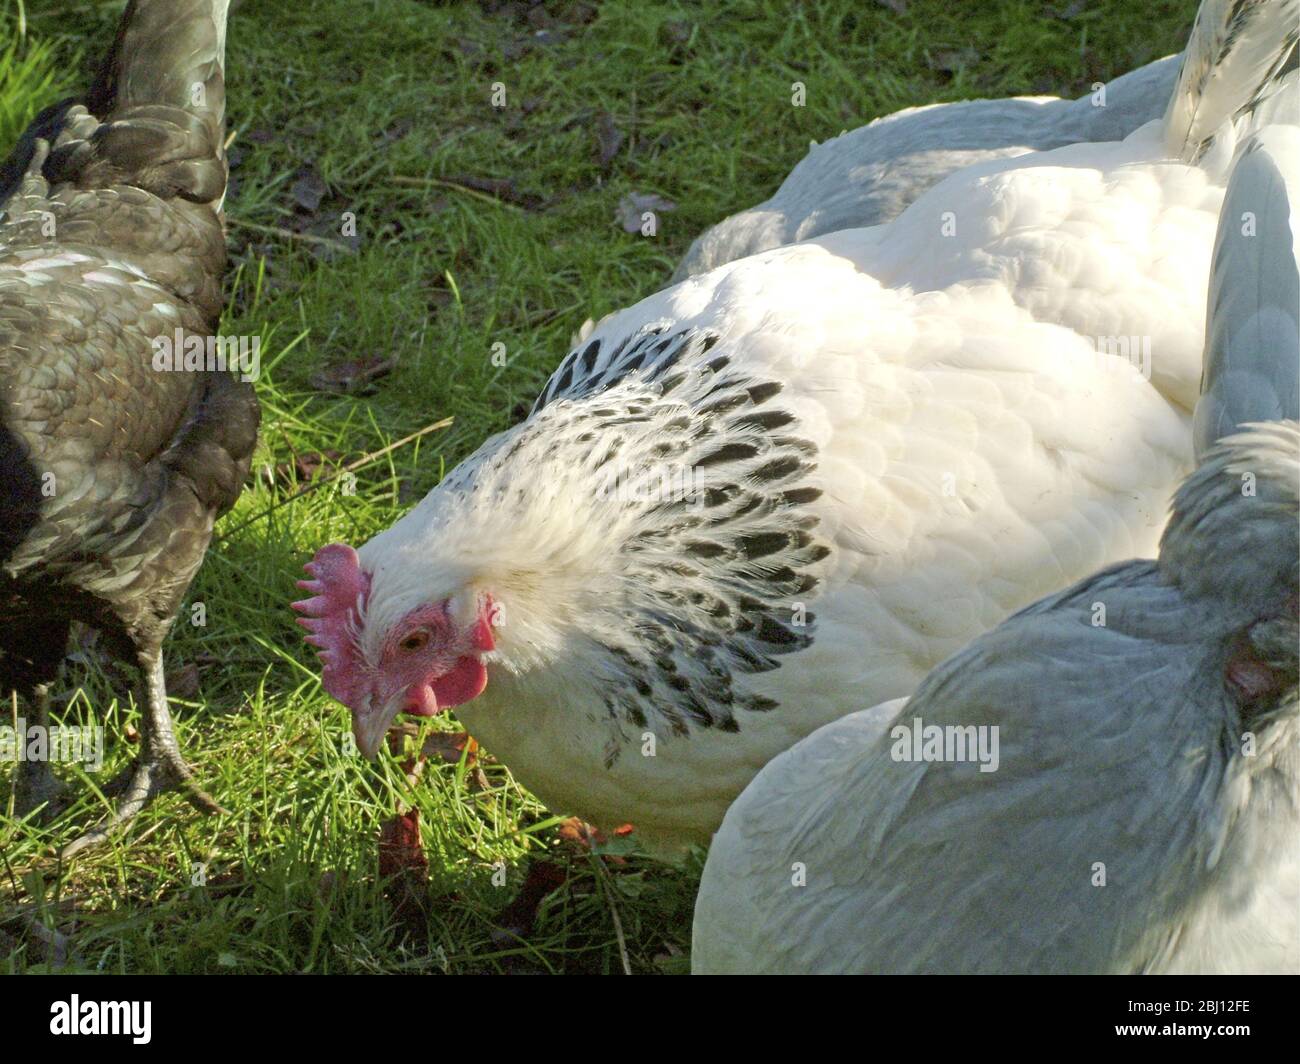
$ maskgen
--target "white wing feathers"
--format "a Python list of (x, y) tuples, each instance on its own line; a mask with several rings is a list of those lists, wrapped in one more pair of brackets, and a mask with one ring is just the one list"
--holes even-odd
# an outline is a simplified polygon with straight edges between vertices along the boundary
[(1178, 82), (1165, 116), (1165, 136), (1169, 155), (1193, 163), (1203, 155), (1225, 124), (1248, 112), (1277, 88), (1276, 83), (1289, 61), (1300, 31), (1297, 0), (1203, 0), (1190, 36)]

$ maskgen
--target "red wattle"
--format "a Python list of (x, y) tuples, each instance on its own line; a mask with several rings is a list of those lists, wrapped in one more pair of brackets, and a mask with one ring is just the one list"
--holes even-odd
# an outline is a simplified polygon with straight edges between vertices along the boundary
[(432, 689), (438, 706), (445, 708), (457, 706), (473, 699), (483, 692), (487, 684), (487, 669), (476, 657), (462, 657), (450, 671), (433, 682)]
[(430, 685), (420, 685), (409, 688), (406, 703), (403, 708), (403, 712), (412, 715), (428, 717), (436, 714), (439, 707), (438, 701)]

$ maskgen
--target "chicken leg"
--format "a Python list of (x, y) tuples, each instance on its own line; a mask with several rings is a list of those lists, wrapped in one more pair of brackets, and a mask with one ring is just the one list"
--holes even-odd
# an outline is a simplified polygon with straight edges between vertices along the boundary
[(62, 857), (69, 858), (108, 839), (112, 833), (129, 823), (156, 795), (173, 788), (178, 789), (195, 808), (206, 813), (223, 813), (228, 812), (199, 785), (179, 749), (167, 700), (163, 663), (160, 649), (140, 653), (139, 662), (144, 681), (144, 713), (142, 723), (142, 750), (132, 770), (106, 788), (106, 792), (121, 792), (113, 813), (103, 822), (88, 830), (63, 848)]
[[(37, 760), (25, 758), (21, 759), (15, 789), (15, 812), (21, 817), (34, 812), (42, 806), (52, 804), (62, 792), (63, 786), (53, 774), (51, 761), (48, 757)], [(41, 683), (32, 688), (27, 699), (31, 707), (32, 717), (26, 723), (26, 728), (49, 728), (50, 693), (48, 683)], [(27, 739), (25, 734), (17, 738), (26, 747)]]

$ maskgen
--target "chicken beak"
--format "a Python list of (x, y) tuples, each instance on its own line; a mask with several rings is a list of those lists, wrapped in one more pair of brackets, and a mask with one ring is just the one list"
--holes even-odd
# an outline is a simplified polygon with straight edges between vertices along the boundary
[(353, 712), (353, 733), (358, 749), (366, 759), (373, 760), (380, 748), (393, 721), (400, 711), (405, 699), (405, 691), (398, 691), (379, 706), (375, 706), (374, 701), (368, 698), (364, 704)]

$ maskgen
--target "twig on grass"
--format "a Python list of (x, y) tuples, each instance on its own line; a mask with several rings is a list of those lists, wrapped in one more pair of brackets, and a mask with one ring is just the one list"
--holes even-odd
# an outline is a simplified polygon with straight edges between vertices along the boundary
[(214, 539), (214, 543), (222, 542), (256, 522), (307, 494), (367, 465), (403, 446), (430, 433), (450, 426), (454, 421), (454, 417), (446, 417), (419, 430), (383, 448), (366, 454), (326, 477), (315, 479), (286, 498), (277, 502)]
[(495, 196), (465, 184), (450, 180), (428, 177), (414, 177), (402, 175), (394, 175), (389, 179), (393, 184), (406, 187), (438, 187), (460, 192), (486, 203), (506, 207), (523, 213), (526, 208), (522, 205), (502, 197)]
[(345, 242), (312, 234), (296, 232), (282, 227), (264, 225), (226, 216), (227, 224), (240, 228), (293, 240), (329, 247), (345, 251), (352, 251), (351, 247)]
[[(630, 976), (632, 972), (622, 923), (614, 897), (615, 891), (612, 876), (601, 855), (592, 850), (589, 855), (596, 869), (596, 873), (612, 919), (620, 955), (620, 959), (624, 974)], [(589, 845), (594, 845), (589, 833)]]

